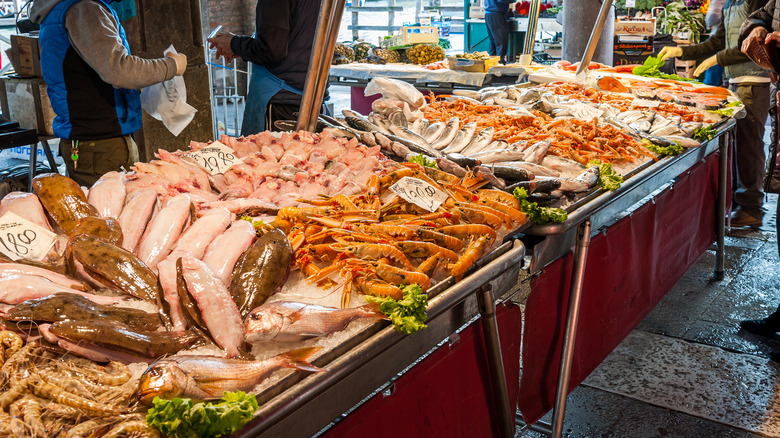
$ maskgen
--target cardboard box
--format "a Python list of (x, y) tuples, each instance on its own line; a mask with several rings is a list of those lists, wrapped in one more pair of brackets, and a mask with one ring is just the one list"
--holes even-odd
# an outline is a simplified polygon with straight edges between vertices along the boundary
[(52, 123), (55, 115), (46, 92), (46, 85), (41, 78), (20, 78), (5, 76), (0, 76), (0, 106), (4, 115), (11, 120), (18, 122), (21, 128), (35, 129), (41, 135), (53, 135)]
[(614, 35), (642, 35), (651, 36), (655, 34), (655, 19), (652, 20), (640, 21), (616, 20), (614, 24)]
[(40, 62), (40, 48), (37, 34), (33, 35), (29, 34), (15, 34), (10, 36), (11, 46), (13, 57), (18, 64), (15, 68), (17, 74), (22, 77), (42, 77)]
[(499, 56), (492, 56), (488, 59), (484, 60), (475, 60), (452, 57), (447, 57), (450, 70), (456, 70), (461, 71), (485, 73), (490, 69), (488, 68), (498, 65), (500, 58)]

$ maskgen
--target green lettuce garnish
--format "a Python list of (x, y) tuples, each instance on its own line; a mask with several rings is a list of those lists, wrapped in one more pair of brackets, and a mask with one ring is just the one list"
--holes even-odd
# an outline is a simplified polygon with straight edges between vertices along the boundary
[(699, 82), (695, 79), (682, 77), (675, 74), (667, 74), (660, 71), (660, 68), (664, 65), (666, 61), (653, 56), (649, 56), (642, 66), (633, 67), (632, 73), (639, 76), (660, 78), (686, 82)]
[(438, 169), (436, 162), (433, 160), (428, 160), (424, 155), (420, 154), (418, 155), (413, 156), (408, 160), (411, 162), (425, 167), (429, 167), (433, 168)]
[(675, 141), (674, 145), (666, 146), (662, 146), (655, 143), (647, 139), (643, 139), (641, 143), (647, 149), (659, 156), (666, 155), (671, 156), (680, 154), (685, 150), (679, 143)]
[(568, 213), (564, 210), (559, 208), (540, 207), (537, 202), (527, 202), (528, 192), (523, 188), (518, 187), (514, 189), (513, 195), (520, 201), (520, 209), (528, 215), (529, 219), (538, 225), (544, 225), (552, 223), (562, 223), (566, 221), (568, 217)]
[(221, 402), (205, 402), (193, 403), (192, 399), (177, 398), (170, 400), (166, 400), (155, 397), (153, 401), (154, 407), (150, 408), (146, 417), (147, 424), (159, 430), (163, 435), (178, 438), (218, 437), (231, 435), (239, 430), (251, 420), (258, 406), (255, 396), (240, 391), (236, 392), (225, 392)]
[(711, 124), (706, 126), (703, 126), (694, 130), (693, 134), (693, 138), (700, 141), (702, 143), (713, 139), (717, 134), (717, 129), (713, 128)]
[(425, 323), (427, 316), (426, 308), (427, 310), (428, 297), (420, 287), (416, 284), (402, 286), (403, 297), (400, 301), (389, 297), (385, 297), (365, 296), (366, 301), (371, 302), (378, 303), (380, 311), (387, 316), (399, 332), (406, 334), (412, 334), (419, 330), (428, 327)]
[(709, 112), (720, 115), (726, 117), (732, 117), (733, 115), (739, 108), (742, 104), (741, 101), (736, 100), (729, 103), (723, 108), (715, 110), (709, 110)]
[(623, 176), (612, 169), (611, 163), (603, 162), (599, 160), (591, 160), (586, 167), (599, 166), (599, 176), (598, 185), (603, 189), (611, 191), (617, 190), (621, 185), (624, 180)]

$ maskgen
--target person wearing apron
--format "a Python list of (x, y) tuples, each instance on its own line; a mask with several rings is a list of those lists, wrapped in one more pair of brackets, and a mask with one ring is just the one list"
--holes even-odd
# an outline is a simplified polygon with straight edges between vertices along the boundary
[(313, 43), (320, 6), (320, 2), (315, 0), (259, 0), (256, 7), (256, 36), (241, 36), (226, 32), (221, 32), (209, 39), (210, 47), (217, 49), (217, 59), (221, 56), (228, 60), (239, 57), (252, 64), (252, 69), (241, 130), (241, 134), (245, 136), (274, 128), (273, 122), (277, 120), (294, 120), (299, 109)]

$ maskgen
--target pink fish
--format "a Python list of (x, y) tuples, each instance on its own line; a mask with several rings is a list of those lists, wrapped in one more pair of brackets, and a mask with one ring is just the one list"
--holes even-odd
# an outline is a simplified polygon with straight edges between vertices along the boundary
[(191, 201), (189, 195), (183, 194), (175, 197), (160, 211), (149, 225), (147, 234), (142, 239), (138, 246), (137, 255), (146, 265), (153, 269), (170, 253), (179, 237), (186, 222), (189, 218)]
[(32, 299), (42, 298), (57, 293), (72, 293), (80, 295), (98, 304), (108, 305), (117, 303), (123, 299), (119, 297), (115, 297), (96, 295), (61, 286), (43, 277), (32, 275), (11, 275), (6, 277), (0, 278), (0, 302), (14, 305)]

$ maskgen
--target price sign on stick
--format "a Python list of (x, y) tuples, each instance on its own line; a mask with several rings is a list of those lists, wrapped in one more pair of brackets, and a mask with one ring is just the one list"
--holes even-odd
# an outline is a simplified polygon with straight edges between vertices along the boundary
[(625, 7), (628, 8), (635, 8), (636, 6), (636, 0), (626, 0), (625, 3)]
[(41, 260), (45, 257), (57, 238), (56, 234), (11, 212), (9, 212), (0, 217), (0, 252), (15, 261), (23, 258), (28, 259)]
[(447, 200), (448, 195), (425, 181), (411, 177), (404, 177), (389, 188), (389, 189), (405, 200), (431, 212), (435, 212), (442, 203)]
[(226, 172), (234, 165), (244, 163), (241, 159), (235, 155), (234, 151), (217, 140), (207, 146), (196, 151), (185, 154), (183, 158), (190, 160), (203, 168), (212, 175), (221, 174)]

